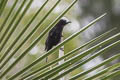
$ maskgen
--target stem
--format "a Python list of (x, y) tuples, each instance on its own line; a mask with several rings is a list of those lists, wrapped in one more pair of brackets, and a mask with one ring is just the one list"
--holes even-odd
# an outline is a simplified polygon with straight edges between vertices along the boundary
[[(62, 46), (59, 50), (59, 58), (63, 57), (64, 55), (64, 46)], [(59, 65), (63, 64), (64, 63), (64, 59), (60, 61), (59, 60)], [(61, 43), (64, 39), (64, 38), (62, 35), (61, 39)], [(65, 77), (61, 77), (63, 78), (60, 78), (60, 80), (65, 80)], [(63, 69), (61, 72), (58, 73), (61, 74), (65, 71)]]

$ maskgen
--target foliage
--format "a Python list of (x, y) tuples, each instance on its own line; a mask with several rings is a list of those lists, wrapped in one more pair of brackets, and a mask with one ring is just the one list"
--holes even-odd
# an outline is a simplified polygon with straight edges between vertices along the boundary
[[(116, 38), (120, 36), (120, 32), (114, 35), (95, 45), (94, 45), (87, 49), (87, 45), (88, 46), (108, 35), (113, 31), (117, 29), (116, 28), (112, 29), (107, 32), (102, 34), (95, 38), (83, 44), (78, 47), (71, 47), (75, 49), (69, 50), (67, 51), (63, 57), (54, 59), (55, 58), (51, 58), (54, 60), (49, 60), (49, 62), (45, 64), (44, 58), (53, 54), (57, 54), (57, 50), (62, 46), (66, 44), (74, 44), (74, 46), (76, 46), (75, 41), (76, 37), (80, 35), (81, 33), (85, 31), (90, 27), (106, 16), (106, 13), (103, 14), (89, 23), (89, 24), (85, 26), (65, 39), (64, 41), (60, 43), (48, 52), (44, 52), (44, 50), (40, 49), (40, 54), (36, 56), (30, 56), (29, 54), (32, 48), (39, 45), (42, 46), (46, 36), (47, 32), (70, 10), (75, 4), (78, 0), (71, 1), (71, 2), (68, 7), (67, 7), (59, 14), (55, 14), (51, 12), (63, 1), (61, 0), (57, 0), (53, 6), (51, 7), (49, 11), (45, 11), (45, 5), (46, 7), (49, 2), (51, 2), (50, 0), (46, 0), (40, 8), (33, 14), (26, 15), (34, 0), (26, 0), (20, 1), (19, 6), (16, 11), (17, 2), (18, 4), (19, 0), (14, 0), (12, 6), (6, 15), (5, 16), (1, 15), (4, 14), (7, 8), (6, 4), (8, 0), (1, 0), (0, 4), (2, 4), (0, 8), (0, 24), (1, 22), (0, 29), (0, 72), (1, 70), (0, 78), (3, 79), (12, 80), (17, 78), (18, 79), (22, 80), (27, 78), (33, 80), (41, 79), (45, 80), (49, 79), (56, 80), (68, 74), (71, 76), (67, 79), (73, 80), (78, 79), (85, 78), (85, 80), (100, 79), (105, 80), (113, 77), (120, 74), (120, 70), (116, 70), (119, 66), (120, 68), (120, 63), (117, 63), (102, 70), (97, 73), (92, 75), (92, 76), (87, 77), (88, 73), (89, 73), (103, 66), (120, 57), (120, 53), (117, 54), (103, 61), (94, 67), (90, 69), (86, 70), (79, 70), (81, 71), (74, 75), (72, 75), (69, 73), (79, 68), (90, 61), (102, 54), (106, 54), (105, 52), (120, 44), (120, 40), (116, 41), (115, 40)], [(57, 63), (65, 58), (65, 62), (63, 64), (59, 65)], [(110, 43), (112, 43), (111, 44), (101, 49), (101, 46), (103, 46)], [(65, 70), (63, 74), (58, 74), (61, 70)], [(86, 48), (86, 50), (79, 52), (82, 48)], [(28, 60), (30, 60), (30, 62), (26, 64), (23, 64)], [(52, 15), (55, 15), (51, 17), (48, 17), (52, 14)], [(89, 59), (85, 57), (89, 55)], [(43, 13), (41, 14), (39, 16), (39, 13)], [(95, 54), (90, 54), (93, 53)], [(27, 58), (30, 57), (29, 59)]]

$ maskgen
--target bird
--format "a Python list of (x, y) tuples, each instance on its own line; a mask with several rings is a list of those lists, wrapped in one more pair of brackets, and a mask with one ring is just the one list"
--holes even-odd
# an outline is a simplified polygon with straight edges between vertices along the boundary
[[(61, 39), (61, 38), (63, 35), (62, 36), (63, 28), (68, 24), (72, 22), (68, 20), (70, 19), (65, 18), (67, 17), (62, 17), (58, 23), (49, 31), (48, 36), (45, 43), (45, 51), (48, 51), (58, 44), (60, 43)], [(48, 60), (48, 56), (46, 59), (46, 63)]]

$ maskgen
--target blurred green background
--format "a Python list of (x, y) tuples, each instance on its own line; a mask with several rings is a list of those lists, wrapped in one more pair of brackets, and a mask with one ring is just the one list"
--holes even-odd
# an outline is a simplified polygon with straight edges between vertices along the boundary
[[(105, 39), (114, 34), (120, 31), (120, 0), (79, 0), (77, 4), (65, 15), (72, 23), (66, 26), (64, 30), (64, 39), (66, 38), (80, 29), (94, 19), (103, 13), (107, 12), (106, 13), (108, 14), (107, 17), (106, 17), (83, 33), (78, 37), (77, 37), (65, 44), (65, 53), (83, 44), (97, 36), (104, 32), (108, 31), (108, 30), (114, 28), (112, 27), (117, 27), (117, 30), (112, 33), (112, 34), (103, 39)], [(9, 62), (6, 67), (12, 63), (16, 58), (18, 56), (30, 45), (51, 22), (70, 4), (73, 0), (63, 0), (52, 12), (47, 19), (43, 23), (36, 32), (25, 44), (17, 53)], [(30, 20), (36, 12), (42, 5), (45, 1), (46, 0), (34, 0), (31, 7), (27, 12), (27, 13), (19, 24), (17, 28), (12, 36), (5, 46), (6, 47), (2, 50), (1, 55), (6, 50), (11, 43), (25, 26)], [(45, 41), (47, 36), (46, 34), (39, 43), (22, 59), (10, 73), (13, 73), (19, 70), (23, 67), (29, 64), (37, 58), (42, 55), (43, 51), (44, 53)], [(109, 55), (105, 55), (101, 56), (98, 57), (86, 64), (81, 68), (79, 68), (70, 73), (71, 74), (66, 77), (69, 77), (70, 75), (74, 75), (80, 72), (85, 69), (87, 69), (97, 64), (101, 61), (109, 57), (110, 57), (116, 53), (120, 52), (120, 46), (116, 46), (115, 48), (108, 51)], [(32, 24), (22, 37), (20, 39), (18, 43), (13, 47), (11, 51), (13, 51), (23, 40), (32, 30), (37, 24), (44, 16), (49, 10), (57, 0), (50, 0), (43, 10), (41, 12), (33, 22)], [(15, 0), (8, 0), (7, 6), (6, 6), (4, 11), (0, 18), (0, 24), (2, 24), (9, 11)], [(18, 8), (22, 2), (24, 0), (19, 0), (16, 7), (10, 16), (11, 17), (13, 17), (15, 14)], [(45, 59), (35, 67), (29, 71), (35, 70), (41, 66), (45, 64)], [(51, 61), (58, 57), (57, 53), (49, 56), (49, 61)], [(7, 27), (9, 22), (10, 22), (11, 18), (9, 18), (7, 23), (0, 34), (0, 36), (3, 34)], [(111, 62), (110, 66), (111, 65), (115, 63), (120, 61), (120, 60), (118, 60)], [(116, 77), (112, 80), (120, 80), (120, 76)], [(92, 45), (91, 46), (95, 45), (103, 40), (101, 38), (101, 40), (97, 42)], [(19, 18), (23, 10), (22, 10), (17, 18)], [(94, 72), (88, 75), (88, 76), (97, 72), (97, 71)], [(102, 48), (104, 47), (106, 46), (102, 46)], [(87, 48), (86, 46), (85, 50)], [(58, 51), (55, 52), (58, 53)], [(103, 67), (106, 67), (107, 65), (106, 66)]]

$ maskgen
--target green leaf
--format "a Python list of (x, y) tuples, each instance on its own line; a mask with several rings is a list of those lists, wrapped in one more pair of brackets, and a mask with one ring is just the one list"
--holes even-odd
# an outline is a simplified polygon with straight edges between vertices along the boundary
[[(3, 52), (3, 55), (0, 59), (0, 64), (5, 58), (5, 56), (6, 58), (9, 52), (10, 52), (17, 42), (22, 36), (25, 32), (30, 26), (33, 21), (44, 7), (48, 2), (48, 0), (43, 4), (43, 5), (36, 13), (30, 21), (21, 32), (19, 35), (13, 42), (5, 52), (4, 54)], [(5, 61), (1, 64), (0, 69), (5, 66), (5, 65), (12, 57), (12, 56), (16, 55), (15, 54), (20, 48), (30, 37), (31, 35), (32, 37), (32, 35), (36, 29), (35, 27), (34, 31), (31, 32), (31, 34), (29, 34), (19, 46), (13, 51)]]
[(4, 47), (5, 45), (8, 41), (12, 35), (14, 31), (15, 31), (19, 24), (22, 19), (30, 7), (33, 1), (34, 0), (29, 1), (29, 2), (24, 10), (22, 14), (17, 21), (10, 32), (9, 33), (5, 40), (4, 41), (0, 48), (0, 52)]
[[(93, 80), (93, 79), (98, 77), (102, 75), (104, 76), (108, 75), (105, 73), (110, 72), (111, 72), (111, 71), (116, 69), (120, 67), (120, 63), (117, 63), (113, 65), (102, 70), (96, 74), (87, 78), (84, 79), (87, 80)], [(112, 58), (108, 59), (109, 60), (113, 58), (113, 59), (115, 58), (116, 59), (118, 55), (119, 57), (120, 52), (119, 54), (112, 57)], [(107, 60), (106, 59), (106, 61), (107, 61)], [(71, 77), (71, 79), (72, 79), (72, 78)]]
[[(11, 14), (16, 5), (18, 1), (19, 0), (16, 0), (13, 5), (10, 11), (2, 24), (0, 28), (0, 34), (2, 30), (7, 22), (7, 21)], [(0, 42), (1, 44), (1, 39)], [(4, 1), (5, 0), (3, 0), (3, 1)]]
[[(16, 54), (16, 53), (25, 43), (28, 39), (30, 39), (31, 36), (34, 35), (35, 31), (40, 27), (38, 26), (42, 26), (41, 25), (44, 21), (49, 15), (57, 5), (60, 1), (57, 1), (56, 3), (49, 11), (43, 18), (34, 28), (30, 33), (19, 45), (9, 56), (2, 65), (1, 67), (4, 67), (6, 63), (10, 60), (12, 56)], [(0, 61), (1, 61), (5, 58), (8, 53), (8, 52), (9, 51), (5, 52)], [(15, 44), (20, 37), (19, 36), (21, 36), (23, 34), (22, 31), (18, 37), (17, 40), (14, 41), (12, 45), (13, 47), (14, 43), (15, 41)], [(31, 23), (31, 20), (27, 25), (26, 27), (29, 27)], [(12, 46), (8, 47), (10, 48)], [(44, 4), (43, 6), (45, 6)], [(11, 49), (7, 49), (9, 50)], [(38, 14), (38, 13), (37, 12), (37, 14)], [(32, 20), (33, 22), (33, 19)], [(24, 30), (25, 32), (25, 29)]]
[(60, 68), (61, 67), (62, 67), (69, 64), (70, 65), (77, 61), (79, 60), (77, 59), (81, 59), (89, 54), (93, 51), (97, 49), (101, 46), (110, 41), (114, 39), (115, 37), (120, 36), (120, 33), (117, 34), (109, 38), (94, 46), (89, 49), (82, 52), (82, 53), (75, 56), (66, 61), (62, 64), (55, 67), (54, 68), (43, 73), (38, 77), (36, 78), (40, 78), (47, 75), (52, 72)]
[(1, 5), (0, 10), (0, 17), (2, 13), (8, 1), (9, 0), (2, 0), (0, 4)]
[[(15, 36), (12, 34), (14, 34), (16, 29), (18, 29), (20, 23), (26, 16), (27, 18), (26, 13), (31, 6), (34, 0), (15, 0), (11, 2), (13, 2), (11, 8), (7, 8), (9, 7), (7, 5), (12, 1), (4, 0), (0, 0), (0, 13), (1, 19), (3, 22), (1, 20), (0, 30), (0, 40), (0, 70), (1, 74), (0, 75), (0, 79), (14, 80), (19, 79), (19, 80), (30, 79), (35, 80), (39, 79), (48, 80), (48, 79), (57, 80), (82, 66), (98, 56), (103, 54), (107, 54), (105, 52), (115, 47), (115, 46), (120, 44), (120, 40), (119, 40), (115, 42), (116, 38), (120, 37), (120, 32), (102, 41), (95, 45), (90, 47), (89, 49), (86, 49), (78, 54), (76, 54), (76, 52), (82, 49), (87, 47), (88, 48), (88, 45), (93, 44), (98, 40), (110, 34), (114, 29), (111, 30), (95, 38), (76, 48), (68, 52), (63, 56), (52, 61), (49, 61), (49, 63), (42, 66), (39, 64), (40, 67), (36, 66), (38, 63), (43, 61), (43, 59), (52, 54), (56, 54), (55, 51), (66, 44), (69, 41), (73, 39), (86, 30), (106, 15), (106, 13), (95, 19), (87, 25), (83, 27), (78, 31), (74, 33), (67, 38), (56, 46), (47, 52), (42, 53), (43, 55), (39, 57), (28, 65), (24, 67), (23, 67), (18, 71), (13, 70), (16, 69), (15, 67), (28, 53), (39, 41), (43, 39), (47, 32), (51, 30), (59, 21), (73, 6), (79, 0), (75, 0), (71, 2), (69, 6), (63, 10), (63, 12), (57, 16), (58, 17), (52, 21), (49, 26), (47, 22), (46, 22), (48, 26), (39, 34), (35, 40), (32, 40), (32, 43), (19, 54), (15, 60), (11, 63), (11, 61), (10, 60), (17, 55), (17, 52), (22, 48), (23, 48), (25, 43), (33, 37), (39, 28), (43, 28), (44, 23), (50, 15), (50, 14), (57, 15), (52, 11), (57, 7), (58, 7), (60, 3), (65, 2), (61, 0), (57, 0), (48, 11), (43, 10), (47, 12), (39, 22), (33, 26), (31, 31), (31, 28), (29, 33), (29, 29), (37, 18), (39, 14), (47, 4), (49, 2), (51, 2), (51, 0), (45, 0), (43, 4), (33, 15), (26, 25), (24, 25), (23, 29), (19, 31), (21, 32)], [(119, 75), (120, 74), (120, 70), (115, 70), (120, 67), (120, 63), (117, 63), (111, 66), (109, 66), (102, 70), (97, 72), (93, 75), (87, 77), (88, 74), (93, 71), (109, 63), (114, 60), (116, 60), (120, 57), (120, 53), (119, 53), (103, 61), (90, 69), (84, 70), (73, 76), (68, 79), (73, 80), (80, 78), (86, 80), (100, 79), (101, 80), (111, 79), (115, 76)], [(57, 64), (57, 63), (66, 58), (68, 59), (61, 64)], [(9, 41), (12, 37), (13, 35), (15, 39), (11, 42)], [(4, 16), (1, 16), (7, 9), (11, 9), (4, 14)], [(101, 46), (105, 46), (107, 43), (106, 47), (101, 49)], [(12, 70), (16, 72), (8, 74)], [(28, 30), (28, 35), (25, 35)], [(59, 72), (64, 71), (63, 74)], [(87, 59), (86, 56), (90, 56)], [(24, 34), (26, 37), (23, 38)], [(14, 12), (16, 14), (11, 14)], [(9, 46), (8, 42), (9, 43), (11, 44)], [(80, 63), (76, 62), (80, 61)], [(94, 54), (90, 54), (93, 53), (94, 51)], [(9, 65), (6, 64), (10, 63)], [(20, 3), (17, 2), (21, 1), (20, 2)], [(23, 39), (22, 40), (22, 41), (19, 40)], [(38, 69), (35, 68), (38, 67)], [(34, 70), (29, 70), (32, 69)]]
[[(28, 48), (17, 58), (15, 62), (12, 63), (0, 76), (0, 78), (4, 77), (5, 74), (8, 73), (19, 62), (19, 60), (21, 60), (27, 54), (27, 52), (29, 52), (39, 41), (61, 19), (61, 17), (63, 17), (64, 14), (77, 2), (77, 0), (73, 1), (73, 3), (71, 3), (71, 5), (63, 11), (63, 13), (60, 14), (41, 34), (35, 41), (33, 41), (33, 43), (29, 46), (29, 48)], [(23, 73), (25, 70), (30, 69), (28, 67), (30, 67), (33, 66), (33, 64), (35, 64), (40, 61), (39, 60), (34, 61), (32, 64), (24, 68), (23, 70), (22, 70), (19, 72), (20, 74)], [(13, 76), (12, 79), (13, 79)], [(24, 70), (24, 69), (26, 69)], [(43, 59), (43, 58), (42, 59)], [(18, 75), (17, 75), (18, 76)], [(16, 76), (15, 77), (16, 77)]]
[(67, 57), (71, 55), (75, 54), (75, 52), (76, 52), (90, 44), (91, 44), (96, 41), (108, 35), (117, 28), (114, 28), (105, 33), (93, 39), (79, 47), (67, 53), (62, 57), (55, 60), (43, 66), (36, 70), (21, 78), (21, 80), (26, 78), (32, 75), (36, 75), (34, 74), (36, 73), (54, 64)]
[[(6, 42), (8, 38), (7, 38), (4, 40), (5, 37), (9, 31), (17, 17), (20, 12), (24, 6), (26, 2), (26, 0), (24, 0), (22, 4), (21, 5), (12, 19), (7, 28), (3, 34), (0, 39), (0, 43), (2, 43), (0, 47), (0, 52), (1, 52), (5, 45), (4, 45)], [(2, 44), (3, 39), (4, 41)], [(8, 36), (7, 35), (7, 37), (8, 37)]]
[[(72, 77), (72, 78), (70, 78), (70, 80), (74, 80), (80, 77), (83, 76), (95, 70), (98, 68), (99, 68), (105, 65), (106, 64), (110, 63), (112, 61), (120, 57), (120, 53), (112, 57), (107, 59), (102, 62), (94, 67), (90, 69), (86, 70), (83, 72), (80, 73), (80, 74), (78, 74)], [(107, 71), (106, 70), (102, 72), (103, 73), (103, 72), (107, 72), (108, 70), (110, 71), (110, 70), (113, 69), (113, 66), (110, 67), (110, 68), (107, 68)], [(92, 80), (92, 79), (89, 79), (89, 78), (85, 80)], [(120, 66), (120, 65), (119, 65)], [(115, 66), (114, 66), (115, 67)], [(117, 67), (118, 67), (118, 66)], [(112, 67), (112, 68), (111, 67)], [(111, 69), (110, 69), (111, 68)]]
[(120, 75), (120, 70), (117, 70), (107, 75), (102, 79), (100, 80), (106, 80), (114, 77), (118, 75)]
[[(60, 75), (59, 75), (52, 79), (55, 80), (56, 80), (62, 77), (72, 71), (78, 68), (91, 60), (102, 54), (107, 50), (108, 50), (117, 45), (120, 44), (120, 40), (102, 49), (94, 54), (89, 58), (84, 61), (83, 61), (80, 63), (69, 69)], [(59, 70), (57, 71), (56, 69), (56, 71), (50, 74), (43, 79), (48, 79), (55, 75), (55, 74), (59, 72)], [(42, 77), (42, 76), (41, 75), (41, 77)], [(39, 78), (40, 78), (40, 77), (39, 76)]]
[[(19, 72), (17, 74), (19, 73), (20, 75), (22, 70), (22, 72), (30, 68), (31, 67), (32, 67), (37, 63), (39, 62), (46, 57), (51, 54), (53, 53), (51, 52), (53, 52), (57, 49), (59, 48), (67, 42), (77, 36), (82, 32), (88, 28), (97, 21), (99, 20), (106, 15), (106, 13), (102, 15), (101, 16), (94, 20), (89, 24), (83, 28), (79, 31), (75, 33), (71, 36), (69, 37), (59, 44), (54, 48), (49, 51), (44, 55), (39, 58), (29, 65)], [(72, 7), (71, 5), (73, 5), (73, 3), (69, 6)], [(76, 1), (76, 0), (73, 2), (75, 3)], [(11, 80), (13, 77), (15, 76), (11, 77)]]

